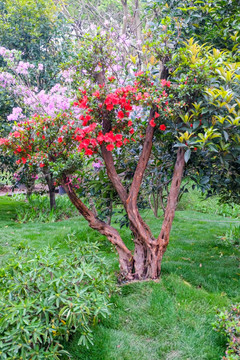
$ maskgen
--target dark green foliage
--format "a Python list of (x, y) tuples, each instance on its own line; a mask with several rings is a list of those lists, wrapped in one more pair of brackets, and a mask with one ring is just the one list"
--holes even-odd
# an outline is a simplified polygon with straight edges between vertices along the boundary
[(70, 53), (68, 39), (68, 35), (71, 30), (68, 23), (64, 19), (60, 12), (60, 8), (54, 5), (53, 1), (40, 0), (36, 1), (16, 1), (2, 0), (0, 3), (0, 45), (11, 50), (15, 49), (23, 52), (23, 60), (36, 64), (40, 63), (44, 64), (44, 71), (41, 75), (40, 80), (36, 85), (41, 89), (48, 89), (54, 85), (59, 79), (59, 65), (67, 60)]
[(0, 271), (0, 349), (1, 359), (30, 359), (34, 360), (49, 359), (59, 359), (62, 355), (67, 353), (59, 342), (64, 338), (67, 342), (72, 334), (78, 331), (78, 344), (85, 346), (92, 342), (90, 325), (96, 325), (100, 317), (104, 317), (109, 314), (109, 301), (108, 296), (114, 289), (114, 282), (107, 273), (106, 263), (97, 255), (99, 249), (96, 243), (91, 244), (82, 242), (80, 247), (76, 242), (73, 236), (69, 236), (66, 244), (69, 249), (66, 255), (59, 255), (58, 250), (50, 247), (35, 251), (20, 244), (13, 258), (8, 258), (8, 263)]
[[(176, 36), (175, 40), (181, 41), (193, 37), (202, 43), (208, 43), (219, 49), (225, 49), (232, 50), (239, 38), (237, 33), (240, 29), (240, 9), (238, 0), (218, 0), (210, 2), (206, 0), (201, 1), (195, 0), (194, 1), (186, 0), (181, 1), (173, 0), (167, 1), (161, 0), (146, 1), (146, 12), (154, 14), (154, 18), (152, 18), (151, 25), (152, 26), (163, 24), (166, 18), (172, 18), (172, 26), (176, 22), (175, 31)], [(237, 47), (233, 50), (236, 51)]]
[(228, 349), (227, 347), (226, 355), (221, 359), (226, 360), (238, 360), (240, 357), (240, 304), (231, 306), (233, 307), (224, 311), (219, 311), (218, 315), (217, 320), (214, 324), (214, 329), (227, 337)]

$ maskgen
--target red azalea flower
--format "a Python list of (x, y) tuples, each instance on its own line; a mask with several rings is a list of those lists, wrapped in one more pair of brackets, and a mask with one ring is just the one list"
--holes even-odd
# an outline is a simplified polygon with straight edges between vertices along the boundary
[(159, 113), (155, 112), (155, 118), (158, 118), (160, 116)]
[(132, 127), (129, 132), (131, 134), (133, 134), (134, 133), (134, 129)]
[(165, 131), (166, 130), (166, 126), (163, 124), (161, 124), (159, 128), (160, 130)]
[(120, 110), (118, 113), (118, 117), (119, 119), (123, 119), (124, 118), (124, 114), (123, 111)]
[(108, 144), (110, 145), (107, 145), (106, 149), (109, 151), (112, 151), (114, 149), (114, 145), (112, 144)]
[(106, 107), (107, 110), (111, 111), (113, 108), (113, 104), (108, 104)]
[(124, 107), (127, 112), (127, 110), (130, 111), (132, 110), (132, 105), (131, 107), (130, 103), (127, 103)]
[(93, 153), (93, 151), (92, 150), (87, 148), (85, 151), (85, 155), (87, 155), (91, 156)]
[(100, 132), (97, 137), (97, 140), (100, 144), (100, 146), (105, 139), (105, 136)]
[(132, 123), (133, 124), (131, 120), (129, 120), (128, 123), (129, 128), (131, 125), (132, 127)]
[(122, 134), (117, 134), (115, 137), (116, 142), (117, 141), (121, 141), (122, 139)]
[(122, 146), (123, 142), (121, 141), (117, 141), (116, 143), (116, 147), (120, 148)]
[(154, 127), (156, 126), (156, 122), (155, 124), (154, 119), (152, 119), (150, 120), (150, 124), (153, 128)]
[(41, 163), (39, 165), (41, 168), (45, 166), (43, 165), (45, 164)]

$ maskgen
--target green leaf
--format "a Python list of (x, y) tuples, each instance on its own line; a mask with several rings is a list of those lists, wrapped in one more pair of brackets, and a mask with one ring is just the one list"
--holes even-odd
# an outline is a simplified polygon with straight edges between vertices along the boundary
[(191, 149), (187, 149), (187, 150), (184, 155), (184, 158), (186, 164), (189, 160), (191, 155)]

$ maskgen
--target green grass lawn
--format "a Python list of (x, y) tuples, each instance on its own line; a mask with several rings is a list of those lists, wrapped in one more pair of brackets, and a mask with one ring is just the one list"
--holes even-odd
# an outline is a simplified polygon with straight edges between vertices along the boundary
[[(217, 237), (223, 235), (233, 220), (213, 214), (202, 213), (190, 209), (183, 211), (178, 211), (174, 222), (169, 246), (163, 260), (161, 279), (157, 282), (150, 282), (134, 283), (121, 286), (121, 293), (112, 298), (112, 317), (102, 320), (94, 330), (94, 346), (88, 349), (82, 349), (77, 346), (77, 337), (68, 344), (68, 349), (74, 360), (193, 360), (217, 360), (223, 356), (225, 348), (225, 340), (212, 330), (212, 324), (215, 318), (215, 309), (224, 307), (232, 303), (240, 301), (240, 271), (239, 264), (240, 254), (237, 248), (224, 245)], [(102, 237), (88, 227), (84, 219), (78, 217), (54, 223), (32, 223), (20, 224), (14, 221), (17, 209), (25, 205), (5, 197), (0, 197), (0, 262), (7, 261), (7, 255), (15, 251), (15, 247), (24, 242), (36, 248), (42, 248), (48, 244), (59, 247), (59, 251), (67, 254), (67, 250), (64, 240), (68, 235), (74, 233), (79, 240), (99, 241), (104, 255), (109, 261), (109, 271), (118, 271), (118, 265), (116, 256), (110, 244)], [(162, 219), (156, 220), (148, 210), (142, 214), (148, 221), (154, 234), (158, 235)], [(121, 233), (127, 244), (131, 246), (131, 236), (128, 229), (122, 229)]]

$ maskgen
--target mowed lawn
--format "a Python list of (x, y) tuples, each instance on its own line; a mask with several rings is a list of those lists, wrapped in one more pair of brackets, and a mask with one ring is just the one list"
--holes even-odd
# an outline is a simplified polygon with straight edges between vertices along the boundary
[[(78, 348), (77, 343), (77, 335), (68, 345), (68, 350), (74, 360), (195, 360), (219, 360), (224, 354), (226, 340), (212, 329), (212, 324), (215, 319), (216, 308), (221, 309), (229, 305), (240, 301), (240, 254), (238, 248), (224, 245), (219, 238), (229, 227), (232, 221), (236, 224), (236, 220), (215, 215), (202, 213), (189, 210), (177, 212), (172, 231), (169, 246), (163, 260), (161, 277), (159, 281), (125, 284), (120, 287), (120, 293), (112, 298), (112, 314), (110, 318), (101, 320), (97, 327), (93, 329), (94, 339), (94, 345), (88, 349)], [(32, 223), (20, 224), (15, 221), (17, 209), (25, 205), (6, 197), (0, 197), (0, 263), (5, 262), (10, 254), (14, 253), (23, 242), (35, 248), (42, 248), (49, 244), (54, 247), (58, 247), (60, 252), (67, 255), (68, 250), (64, 240), (70, 234), (74, 234), (79, 240), (100, 241), (101, 249), (109, 264), (109, 270), (117, 273), (118, 269), (117, 257), (109, 243), (102, 237), (88, 227), (84, 219), (79, 217), (53, 223)], [(148, 209), (142, 214), (150, 225), (154, 235), (158, 235), (161, 224), (161, 219), (155, 219)], [(131, 247), (131, 235), (128, 229), (122, 229), (121, 233), (127, 244)]]

